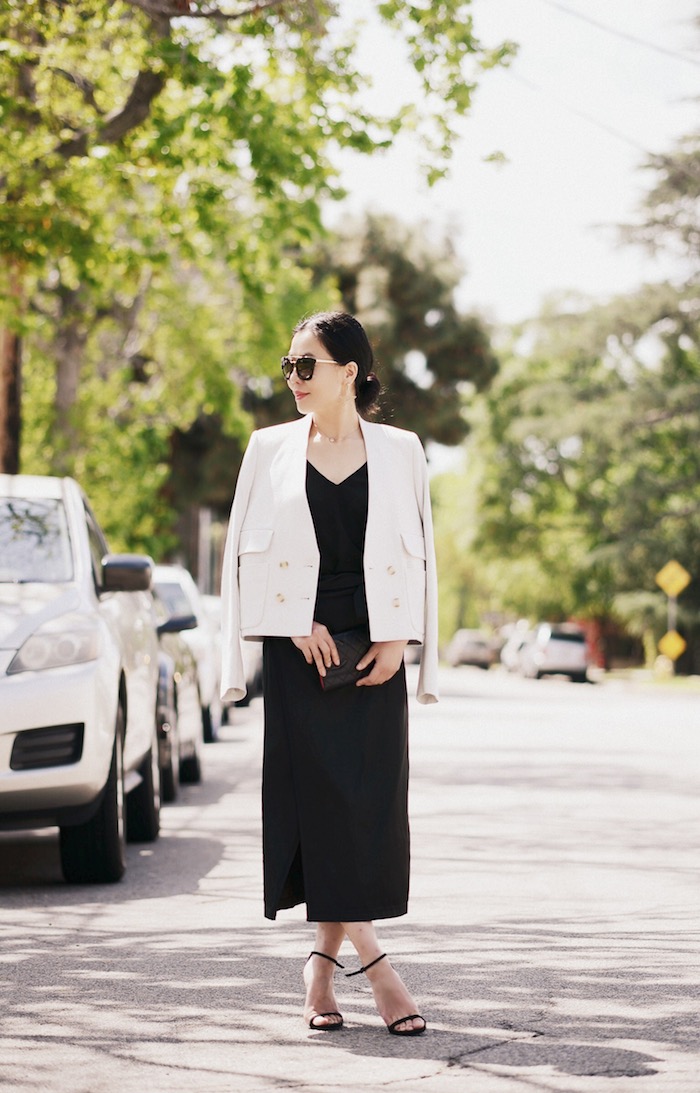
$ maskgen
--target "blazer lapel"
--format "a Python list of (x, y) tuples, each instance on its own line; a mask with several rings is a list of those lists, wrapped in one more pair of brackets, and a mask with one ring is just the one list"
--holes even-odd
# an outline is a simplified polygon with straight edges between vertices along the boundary
[(379, 426), (360, 418), (360, 425), (364, 439), (367, 462), (368, 492), (368, 512), (365, 536), (365, 558), (372, 556), (371, 546), (381, 538), (384, 512), (388, 499), (387, 494), (382, 501), (382, 481), (385, 477), (385, 460), (383, 450), (384, 434)]
[(273, 458), (270, 470), (277, 514), (276, 519), (280, 531), (298, 546), (312, 542), (316, 544), (315, 531), (306, 493), (306, 470), (308, 438), (311, 425), (311, 414), (298, 421), (290, 424), (288, 431)]

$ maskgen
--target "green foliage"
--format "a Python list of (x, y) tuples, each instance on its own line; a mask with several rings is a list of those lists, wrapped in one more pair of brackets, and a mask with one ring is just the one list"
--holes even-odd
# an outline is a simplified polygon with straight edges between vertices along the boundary
[(697, 544), (700, 539), (700, 443), (700, 312), (695, 289), (659, 285), (587, 310), (551, 310), (521, 332), (520, 342), (484, 400), (486, 415), (479, 423), (469, 449), (479, 470), (476, 505), (478, 529), (471, 552), (483, 565), (479, 578), (498, 594), (499, 607), (510, 615), (555, 618), (571, 616), (616, 616), (642, 638), (653, 632), (660, 638), (658, 617), (639, 620), (639, 604), (649, 607), (648, 592), (656, 605), (654, 575), (666, 561), (676, 557), (695, 577), (683, 600), (682, 620), (689, 635), (697, 632), (700, 621), (700, 573)]
[[(320, 202), (338, 193), (330, 158), (337, 147), (370, 152), (389, 143), (406, 115), (370, 116), (362, 104), (352, 31), (341, 36), (334, 4), (321, 1), (211, 6), (172, 0), (90, 0), (70, 5), (57, 0), (8, 0), (0, 12), (0, 255), (0, 321), (24, 334), (24, 469), (76, 474), (92, 497), (114, 543), (164, 553), (173, 545), (173, 519), (179, 505), (206, 503), (224, 507), (222, 479), (230, 466), (231, 487), (251, 420), (241, 399), (269, 389), (290, 330), (301, 312), (339, 302), (331, 270), (314, 277), (298, 258), (321, 236)], [(466, 56), (486, 68), (497, 56), (473, 39), (467, 3), (450, 0), (431, 13), (404, 1), (380, 14), (404, 39), (415, 65), (437, 92), (422, 115), (427, 134), (438, 132), (445, 156), (451, 124), (470, 104), (462, 84)], [(179, 456), (195, 451), (199, 467), (191, 476)], [(177, 462), (182, 482), (173, 481), (171, 466)]]
[[(318, 285), (335, 278), (342, 307), (358, 316), (368, 331), (378, 359), (377, 372), (387, 392), (379, 416), (418, 433), (425, 442), (433, 440), (446, 445), (457, 445), (469, 430), (463, 410), (466, 398), (489, 385), (498, 368), (486, 328), (479, 318), (458, 312), (453, 295), (463, 273), (449, 240), (433, 238), (427, 225), (408, 225), (390, 216), (370, 216), (362, 223), (350, 223), (343, 232), (330, 237), (319, 249), (304, 256)], [(271, 400), (258, 399), (250, 404), (258, 419), (274, 420), (277, 412), (284, 418), (289, 400), (277, 392)]]

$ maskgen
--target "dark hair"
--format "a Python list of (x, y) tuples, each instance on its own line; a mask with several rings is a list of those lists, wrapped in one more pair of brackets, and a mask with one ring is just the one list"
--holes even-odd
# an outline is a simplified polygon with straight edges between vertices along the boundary
[(319, 312), (301, 320), (294, 329), (294, 333), (310, 328), (334, 360), (341, 364), (346, 364), (353, 360), (359, 368), (355, 381), (356, 402), (357, 410), (363, 413), (371, 412), (377, 408), (381, 389), (381, 383), (373, 371), (374, 361), (374, 354), (365, 330), (358, 320), (347, 312)]

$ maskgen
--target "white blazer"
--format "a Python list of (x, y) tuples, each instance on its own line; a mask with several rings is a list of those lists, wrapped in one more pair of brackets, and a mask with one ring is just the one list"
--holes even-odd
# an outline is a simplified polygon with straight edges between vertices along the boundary
[[(312, 418), (310, 414), (299, 420), (253, 432), (240, 469), (231, 511), (222, 571), (223, 656), (222, 699), (228, 702), (240, 700), (246, 691), (240, 638), (258, 640), (266, 636), (305, 636), (311, 634), (321, 557), (306, 494), (307, 447)], [(427, 468), (423, 447), (415, 433), (360, 419), (367, 459), (369, 494), (363, 565), (371, 641), (407, 640), (423, 645), (417, 693), (419, 703), (437, 702), (437, 580)]]

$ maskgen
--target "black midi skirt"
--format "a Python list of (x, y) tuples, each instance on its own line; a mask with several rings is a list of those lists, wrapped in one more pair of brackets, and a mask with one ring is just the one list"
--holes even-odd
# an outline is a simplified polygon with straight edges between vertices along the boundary
[[(263, 676), (265, 727), (263, 770), (263, 844), (265, 916), (273, 920), (279, 910), (305, 903), (309, 922), (364, 921), (401, 916), (406, 913), (409, 883), (408, 762), (408, 713), (404, 666), (384, 685), (368, 687), (347, 686), (325, 693), (314, 663), (310, 666), (290, 638), (265, 638)], [(315, 616), (333, 633), (368, 624), (360, 575), (329, 574), (326, 550), (326, 572), (320, 581)], [(316, 520), (320, 502), (326, 511), (334, 504), (329, 485), (314, 479), (309, 499)], [(344, 495), (336, 490), (339, 506)], [(323, 531), (318, 535), (323, 552)]]
[(263, 772), (263, 841), (265, 916), (274, 919), (278, 910), (306, 902), (308, 921), (362, 921), (401, 916), (407, 911), (409, 868), (407, 709), (404, 667), (386, 684), (375, 687), (346, 687), (326, 693), (321, 689), (316, 665), (308, 665), (301, 653), (288, 638), (269, 638), (264, 645), (265, 734)]

